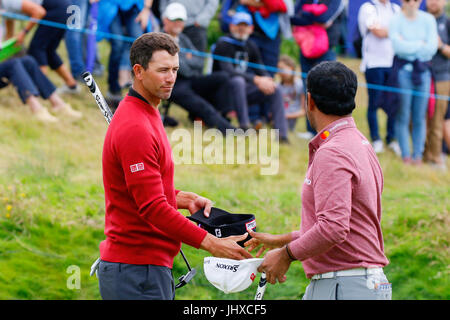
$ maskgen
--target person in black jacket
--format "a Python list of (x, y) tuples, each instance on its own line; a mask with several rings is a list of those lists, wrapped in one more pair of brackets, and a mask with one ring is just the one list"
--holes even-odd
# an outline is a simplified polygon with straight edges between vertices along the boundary
[(263, 64), (259, 50), (255, 43), (248, 39), (253, 31), (253, 22), (251, 17), (248, 13), (242, 12), (237, 12), (233, 16), (229, 27), (231, 32), (226, 36), (220, 38), (215, 47), (214, 54), (218, 56), (231, 58), (236, 60), (232, 62), (227, 59), (215, 59), (213, 65), (213, 71), (225, 71), (231, 79), (230, 85), (234, 94), (235, 104), (239, 122), (242, 128), (250, 127), (250, 122), (248, 112), (248, 105), (264, 103), (265, 102), (269, 103), (274, 128), (279, 130), (279, 137), (281, 142), (288, 142), (287, 124), (281, 92), (268, 72), (264, 69)]
[(174, 102), (189, 112), (190, 116), (194, 121), (198, 117), (210, 127), (215, 127), (225, 134), (227, 129), (236, 129), (221, 113), (226, 114), (227, 111), (231, 111), (231, 103), (230, 96), (227, 92), (228, 88), (227, 84), (228, 78), (225, 73), (215, 73), (208, 75), (202, 75), (204, 65), (203, 58), (196, 54), (196, 49), (188, 37), (182, 33), (187, 15), (185, 7), (180, 3), (171, 3), (166, 8), (163, 14), (163, 28), (164, 32), (172, 36), (180, 47), (187, 50), (185, 52), (181, 52), (179, 56), (180, 68), (178, 72), (178, 76), (169, 101)]

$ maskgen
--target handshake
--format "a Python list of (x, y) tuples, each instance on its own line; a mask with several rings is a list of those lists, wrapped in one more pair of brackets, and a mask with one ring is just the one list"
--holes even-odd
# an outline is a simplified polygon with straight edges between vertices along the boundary
[[(202, 209), (187, 218), (197, 223), (204, 229), (208, 231), (200, 246), (200, 248), (209, 252), (215, 257), (232, 259), (236, 260), (249, 259), (254, 258), (250, 252), (256, 251), (256, 258), (260, 257), (266, 250), (270, 250), (265, 255), (262, 263), (258, 268), (258, 272), (265, 272), (268, 283), (275, 284), (277, 281), (281, 283), (286, 281), (285, 275), (288, 270), (291, 263), (296, 260), (290, 251), (288, 245), (292, 240), (291, 233), (277, 235), (255, 232), (256, 223), (253, 215), (249, 214), (231, 214), (223, 210), (216, 208), (211, 208), (209, 215), (205, 216)], [(244, 232), (244, 230), (248, 232), (240, 235), (235, 235)]]
[[(250, 253), (257, 249), (256, 258), (260, 257), (266, 250), (270, 250), (265, 255), (262, 263), (258, 268), (258, 272), (264, 272), (267, 278), (267, 282), (274, 284), (277, 282), (282, 283), (286, 281), (286, 275), (291, 263), (296, 260), (290, 251), (287, 245), (291, 240), (291, 234), (275, 235), (250, 231), (242, 235), (235, 236), (231, 236), (224, 238), (217, 238), (208, 233), (203, 242), (200, 248), (210, 252), (213, 256), (238, 260), (254, 258)], [(252, 238), (244, 243), (245, 250), (236, 243), (246, 239), (249, 234)]]

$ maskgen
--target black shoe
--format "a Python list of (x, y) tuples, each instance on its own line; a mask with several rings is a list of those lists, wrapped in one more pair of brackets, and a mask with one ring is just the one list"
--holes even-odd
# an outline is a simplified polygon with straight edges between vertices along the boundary
[(289, 145), (290, 143), (289, 139), (286, 137), (281, 137), (279, 141), (280, 144), (284, 144)]
[(175, 119), (171, 117), (167, 116), (165, 116), (163, 121), (163, 125), (165, 126), (172, 127), (176, 127), (178, 125), (178, 121)]

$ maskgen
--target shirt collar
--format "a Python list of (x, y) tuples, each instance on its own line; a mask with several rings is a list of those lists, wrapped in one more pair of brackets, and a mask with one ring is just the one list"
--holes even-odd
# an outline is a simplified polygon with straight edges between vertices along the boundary
[(135, 90), (134, 91), (133, 87), (130, 87), (128, 95), (132, 97), (138, 98), (139, 99), (148, 104), (150, 104), (146, 99)]
[(310, 141), (309, 146), (310, 150), (313, 150), (313, 152), (319, 148), (322, 144), (328, 141), (338, 132), (344, 129), (349, 128), (355, 128), (356, 126), (354, 119), (350, 116), (344, 117), (340, 119), (333, 122), (323, 129)]

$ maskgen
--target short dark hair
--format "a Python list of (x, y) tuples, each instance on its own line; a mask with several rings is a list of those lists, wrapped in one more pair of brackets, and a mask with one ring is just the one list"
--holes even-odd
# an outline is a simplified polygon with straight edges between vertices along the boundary
[(318, 108), (322, 112), (328, 115), (334, 115), (341, 116), (350, 114), (355, 108), (355, 97), (357, 89), (357, 77), (355, 73), (340, 62), (334, 61), (325, 61), (320, 63), (310, 70), (307, 76), (307, 89)]
[(131, 47), (130, 52), (130, 58), (131, 66), (138, 64), (142, 66), (146, 71), (148, 64), (152, 58), (153, 52), (162, 50), (166, 51), (173, 56), (179, 52), (179, 47), (170, 35), (160, 32), (150, 32), (142, 35), (134, 41)]

